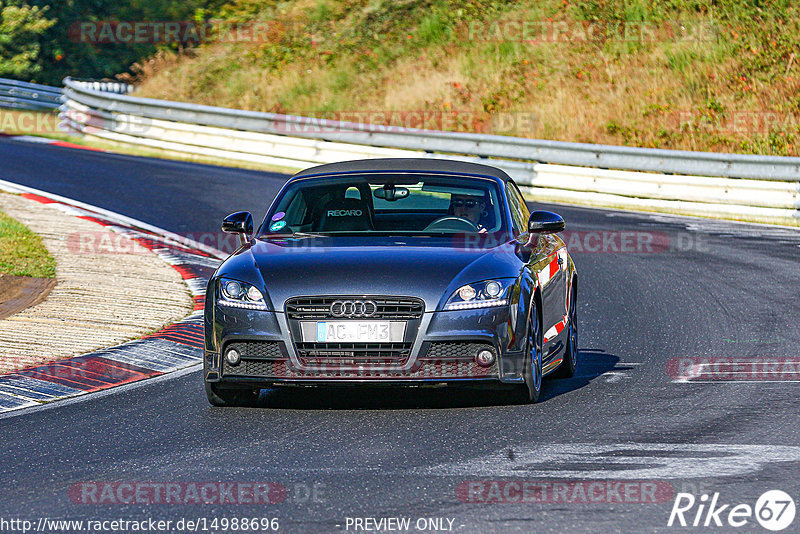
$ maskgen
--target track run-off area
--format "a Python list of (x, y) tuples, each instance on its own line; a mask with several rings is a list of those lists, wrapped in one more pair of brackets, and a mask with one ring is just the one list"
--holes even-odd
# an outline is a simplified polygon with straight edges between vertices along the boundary
[[(512, 405), (496, 394), (475, 389), (418, 389), (344, 388), (263, 390), (258, 408), (212, 408), (206, 400), (199, 365), (95, 394), (0, 414), (0, 519), (29, 520), (138, 520), (171, 521), (170, 531), (233, 531), (231, 520), (259, 520), (257, 531), (310, 532), (401, 531), (516, 532), (651, 532), (670, 531), (767, 532), (756, 518), (762, 494), (775, 489), (800, 498), (800, 230), (655, 214), (532, 203), (531, 207), (556, 211), (568, 222), (565, 236), (579, 273), (580, 353), (575, 378), (545, 381), (538, 405)], [(234, 211), (250, 210), (258, 221), (288, 175), (82, 150), (0, 138), (0, 179), (71, 198), (228, 251), (236, 238), (220, 233), (221, 218)], [(730, 510), (743, 503), (754, 511), (739, 528), (729, 523)], [(712, 498), (723, 512), (708, 518)], [(671, 515), (678, 503), (687, 526)], [(786, 531), (798, 531), (800, 517)]]

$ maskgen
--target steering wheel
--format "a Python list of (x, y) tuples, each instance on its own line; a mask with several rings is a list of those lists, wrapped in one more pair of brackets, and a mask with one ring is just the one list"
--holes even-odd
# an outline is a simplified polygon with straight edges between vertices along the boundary
[(445, 216), (435, 220), (426, 227), (424, 231), (448, 231), (446, 230), (457, 232), (478, 232), (478, 226), (470, 220), (461, 217), (451, 216)]

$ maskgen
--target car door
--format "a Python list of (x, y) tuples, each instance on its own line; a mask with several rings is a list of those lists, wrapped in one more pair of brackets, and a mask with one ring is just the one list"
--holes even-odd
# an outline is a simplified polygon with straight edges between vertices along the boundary
[(567, 250), (563, 241), (556, 235), (545, 235), (540, 236), (548, 242), (545, 246), (548, 256), (540, 272), (539, 280), (542, 287), (542, 295), (545, 308), (543, 312), (543, 325), (545, 349), (545, 360), (550, 353), (558, 351), (562, 344), (553, 344), (556, 337), (565, 327), (566, 313), (566, 288)]
[[(542, 302), (542, 317), (544, 337), (544, 358), (545, 362), (559, 350), (564, 343), (557, 343), (554, 338), (564, 327), (566, 295), (566, 279), (567, 257), (565, 243), (556, 235), (543, 234), (532, 237), (536, 240), (534, 248), (535, 254), (534, 262), (531, 267), (537, 274), (541, 286)], [(530, 217), (530, 213), (521, 194), (515, 184), (508, 182), (507, 187), (507, 194), (513, 218), (516, 225), (520, 220), (524, 220), (523, 228), (527, 229), (527, 222)]]

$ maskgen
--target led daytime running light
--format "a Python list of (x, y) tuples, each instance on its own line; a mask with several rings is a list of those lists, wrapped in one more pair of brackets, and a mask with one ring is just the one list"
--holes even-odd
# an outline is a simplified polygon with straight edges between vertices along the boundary
[(478, 300), (466, 302), (458, 302), (447, 304), (444, 310), (458, 310), (473, 309), (495, 307), (508, 305), (508, 299), (504, 299), (482, 300)]
[(250, 302), (238, 301), (234, 301), (226, 299), (220, 299), (218, 302), (219, 305), (224, 306), (239, 308), (259, 310), (267, 310), (266, 304), (262, 303)]

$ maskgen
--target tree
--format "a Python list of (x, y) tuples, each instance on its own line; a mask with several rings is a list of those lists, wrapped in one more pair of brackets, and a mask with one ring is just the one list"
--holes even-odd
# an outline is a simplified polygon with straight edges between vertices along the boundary
[(0, 0), (0, 77), (8, 77), (20, 79), (30, 79), (43, 69), (39, 62), (41, 49), (39, 39), (56, 21), (45, 17), (46, 9), (25, 4), (20, 2), (7, 0)]
[(180, 44), (138, 43), (93, 43), (79, 41), (71, 31), (78, 24), (107, 21), (175, 21), (194, 20), (198, 13), (204, 18), (214, 13), (226, 0), (15, 0), (42, 7), (58, 22), (36, 37), (42, 49), (38, 61), (42, 66), (37, 81), (51, 85), (60, 85), (65, 75), (80, 78), (109, 78), (127, 71), (132, 64), (144, 60), (162, 48), (178, 48)]

